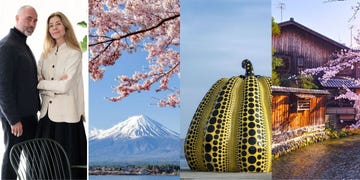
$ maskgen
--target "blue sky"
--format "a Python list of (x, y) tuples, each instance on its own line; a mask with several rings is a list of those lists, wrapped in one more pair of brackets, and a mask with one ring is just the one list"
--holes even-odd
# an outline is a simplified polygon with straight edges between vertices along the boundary
[(181, 101), (181, 137), (185, 136), (193, 115), (199, 103), (212, 84), (222, 77), (229, 77), (244, 74), (244, 70), (240, 67), (243, 59), (247, 59), (251, 60), (254, 66), (255, 74), (270, 76), (271, 72), (271, 0), (261, 0), (257, 1), (249, 0), (227, 0), (217, 1), (195, 0), (181, 1)]
[[(348, 22), (353, 13), (352, 6), (355, 6), (358, 0), (352, 0), (329, 2), (324, 2), (327, 0), (303, 0), (299, 1), (291, 0), (273, 0), (271, 5), (272, 11), (272, 15), (275, 19), (276, 22), (281, 22), (281, 12), (279, 7), (279, 3), (281, 2), (285, 3), (285, 7), (283, 10), (283, 21), (288, 21), (292, 16), (296, 22), (300, 23), (309, 28), (338, 42), (343, 43), (350, 47), (351, 42), (350, 39), (350, 28), (353, 24), (353, 34), (355, 34), (360, 27), (360, 13), (354, 21)], [(353, 45), (356, 45), (353, 40)]]
[[(106, 67), (104, 78), (102, 80), (94, 81), (89, 78), (89, 115), (90, 119), (89, 128), (90, 132), (93, 128), (102, 129), (107, 129), (131, 116), (142, 114), (146, 115), (173, 130), (180, 132), (179, 124), (180, 114), (180, 108), (167, 107), (165, 108), (160, 108), (155, 104), (159, 101), (156, 98), (160, 99), (165, 97), (169, 92), (159, 93), (155, 93), (156, 86), (149, 91), (144, 91), (140, 93), (135, 92), (119, 102), (111, 102), (105, 99), (105, 97), (112, 97), (117, 95), (111, 87), (119, 84), (115, 79), (120, 74), (131, 76), (136, 71), (142, 71), (144, 67), (147, 68), (147, 59), (146, 61), (147, 51), (139, 50), (134, 54), (130, 54), (124, 53), (116, 63), (114, 66)], [(180, 84), (179, 80), (176, 75), (168, 86), (179, 88)]]
[(90, 130), (95, 127), (101, 129), (108, 128), (130, 116), (138, 114), (145, 114), (172, 129), (179, 132), (184, 137), (195, 110), (203, 96), (215, 81), (222, 77), (229, 77), (245, 73), (241, 66), (241, 61), (246, 58), (252, 60), (256, 74), (270, 76), (271, 72), (271, 17), (273, 16), (277, 22), (280, 22), (280, 10), (278, 6), (280, 2), (284, 2), (283, 21), (289, 20), (291, 16), (298, 22), (332, 39), (350, 46), (350, 26), (354, 24), (353, 35), (359, 27), (359, 18), (351, 22), (347, 22), (353, 12), (351, 8), (358, 0), (350, 0), (338, 2), (324, 3), (325, 0), (304, 0), (300, 1), (288, 0), (262, 0), (258, 1), (248, 0), (227, 0), (217, 1), (195, 0), (183, 0), (181, 4), (181, 80), (173, 79), (172, 86), (181, 88), (181, 108), (159, 108), (154, 104), (158, 101), (152, 97), (159, 98), (164, 96), (153, 91), (132, 94), (124, 100), (115, 103), (107, 101), (104, 97), (114, 96), (111, 86), (116, 85), (115, 77), (119, 74), (131, 75), (135, 70), (139, 70), (146, 65), (145, 54), (141, 52), (136, 54), (122, 56), (115, 66), (106, 68), (105, 79), (95, 82), (89, 80), (89, 90), (90, 105), (89, 109), (90, 123)]

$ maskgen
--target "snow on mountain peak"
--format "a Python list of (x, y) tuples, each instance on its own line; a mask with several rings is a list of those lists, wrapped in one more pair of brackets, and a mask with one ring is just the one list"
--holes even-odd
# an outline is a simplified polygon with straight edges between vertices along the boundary
[(179, 135), (178, 133), (171, 130), (154, 120), (144, 115), (138, 115), (136, 116), (132, 116), (125, 120), (106, 130), (99, 130), (95, 129), (90, 132), (90, 139), (103, 139), (107, 138), (120, 139), (120, 138), (133, 139), (146, 136), (161, 137), (178, 137)]

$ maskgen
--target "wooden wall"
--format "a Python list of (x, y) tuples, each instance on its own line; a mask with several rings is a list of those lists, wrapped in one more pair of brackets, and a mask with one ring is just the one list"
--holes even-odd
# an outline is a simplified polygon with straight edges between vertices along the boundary
[[(273, 37), (272, 41), (272, 45), (276, 50), (276, 56), (281, 57), (286, 61), (285, 64), (289, 64), (285, 72), (283, 71), (282, 73), (297, 73), (300, 67), (300, 70), (310, 68), (318, 67), (324, 64), (332, 57), (333, 53), (338, 52), (339, 48), (316, 36), (295, 26), (287, 26), (281, 29), (281, 35)], [(298, 63), (298, 58), (302, 58), (303, 63), (300, 66)]]
[(273, 133), (277, 134), (275, 133), (282, 131), (286, 131), (301, 128), (301, 127), (317, 125), (325, 124), (325, 100), (324, 96), (315, 96), (310, 99), (310, 110), (297, 110), (296, 98), (293, 94), (287, 95), (278, 94), (272, 96), (272, 125)]

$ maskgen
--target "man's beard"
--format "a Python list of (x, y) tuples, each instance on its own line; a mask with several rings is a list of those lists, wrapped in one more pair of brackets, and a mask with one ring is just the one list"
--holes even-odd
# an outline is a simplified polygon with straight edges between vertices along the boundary
[(26, 36), (31, 36), (34, 31), (34, 28), (26, 27), (24, 27), (23, 32)]

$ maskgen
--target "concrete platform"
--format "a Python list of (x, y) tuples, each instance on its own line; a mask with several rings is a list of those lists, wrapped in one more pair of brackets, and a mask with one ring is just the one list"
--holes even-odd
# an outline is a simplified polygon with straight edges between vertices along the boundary
[(182, 169), (180, 172), (180, 179), (183, 180), (201, 180), (199, 179), (221, 180), (225, 179), (226, 180), (231, 180), (248, 179), (252, 179), (267, 180), (267, 179), (271, 180), (272, 178), (272, 174), (270, 173), (224, 173), (204, 172), (196, 172), (185, 169), (186, 170)]

